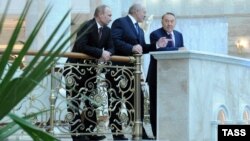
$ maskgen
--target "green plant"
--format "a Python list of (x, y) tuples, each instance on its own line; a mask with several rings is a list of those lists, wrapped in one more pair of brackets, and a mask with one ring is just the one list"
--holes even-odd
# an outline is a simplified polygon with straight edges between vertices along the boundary
[[(37, 35), (39, 31), (51, 10), (51, 6), (47, 7), (30, 35), (24, 43), (23, 47), (18, 54), (17, 58), (12, 62), (7, 71), (5, 70), (9, 63), (9, 58), (11, 55), (21, 29), (32, 2), (32, 0), (28, 0), (19, 18), (18, 22), (5, 50), (0, 57), (0, 103), (1, 107), (0, 114), (0, 121), (6, 116), (8, 116), (14, 121), (3, 127), (0, 127), (0, 140), (6, 139), (6, 138), (14, 133), (21, 128), (25, 131), (35, 140), (59, 140), (50, 134), (43, 131), (26, 121), (26, 119), (30, 118), (32, 115), (27, 116), (22, 118), (15, 115), (11, 114), (11, 110), (26, 96), (48, 75), (47, 73), (53, 63), (57, 61), (59, 55), (65, 51), (67, 44), (75, 34), (77, 30), (65, 39), (64, 36), (68, 31), (65, 31), (49, 51), (46, 50), (51, 43), (52, 39), (58, 31), (68, 15), (70, 14), (70, 10), (66, 13), (58, 25), (54, 30), (48, 39), (43, 45), (28, 65), (24, 68), (22, 72), (18, 77), (14, 76), (22, 63), (22, 60), (29, 50), (29, 49)], [(0, 33), (2, 32), (3, 24), (6, 17), (10, 2), (9, 0), (2, 16), (0, 20)], [(46, 57), (42, 57), (45, 55), (46, 53)]]

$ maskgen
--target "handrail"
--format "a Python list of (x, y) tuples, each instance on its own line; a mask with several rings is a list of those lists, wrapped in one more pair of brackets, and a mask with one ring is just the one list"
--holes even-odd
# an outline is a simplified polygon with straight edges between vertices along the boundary
[[(86, 59), (95, 59), (95, 58), (83, 53), (70, 52), (67, 52), (59, 54), (59, 57), (73, 58)], [(111, 57), (111, 61), (120, 62), (133, 63), (135, 62), (135, 58), (132, 56), (118, 56), (114, 55), (112, 56)], [(26, 55), (30, 55), (33, 56), (37, 54), (38, 52), (39, 51), (31, 50), (27, 52)], [(18, 55), (19, 54), (21, 50), (15, 49), (13, 49), (11, 54), (16, 55)], [(3, 54), (5, 50), (6, 49), (0, 49), (0, 54)], [(47, 56), (48, 54), (48, 52), (44, 52), (43, 55), (43, 56)]]
[[(134, 105), (134, 119), (132, 119), (134, 122), (132, 134), (133, 139), (137, 140), (141, 140), (142, 138), (142, 129), (143, 123), (141, 119), (142, 115), (141, 110), (141, 103), (145, 101), (141, 101), (141, 58), (142, 54), (136, 54), (133, 56), (111, 56), (111, 61), (121, 62), (130, 63), (134, 63), (134, 69), (132, 69), (133, 73), (134, 74), (131, 73), (134, 84), (134, 93), (133, 98), (134, 98), (133, 102), (135, 103), (129, 103)], [(49, 121), (50, 127), (48, 131), (54, 134), (54, 130), (55, 112), (56, 112), (55, 108), (56, 96), (55, 92), (56, 92), (53, 81), (57, 79), (55, 77), (51, 77), (51, 84), (50, 105), (50, 117)], [(57, 56), (60, 57), (73, 58), (86, 59), (97, 59), (86, 54), (81, 53), (69, 52), (64, 52), (66, 53), (61, 53)], [(35, 56), (39, 51), (30, 50), (25, 54), (28, 55)], [(19, 54), (21, 50), (16, 49), (12, 49), (11, 55), (17, 55)], [(0, 49), (0, 57), (1, 59), (1, 54), (4, 54), (5, 50), (6, 49)], [(53, 74), (54, 76), (53, 72), (57, 71), (55, 70), (57, 69), (51, 69), (49, 70), (52, 76)], [(49, 56), (49, 52), (45, 52), (41, 55), (44, 56)], [(16, 56), (14, 56), (13, 60), (14, 60)], [(120, 68), (123, 69), (125, 68)]]

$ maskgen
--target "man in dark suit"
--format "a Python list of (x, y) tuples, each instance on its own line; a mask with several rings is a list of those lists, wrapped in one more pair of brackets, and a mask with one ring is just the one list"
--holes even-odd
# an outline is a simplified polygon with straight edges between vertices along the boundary
[[(163, 48), (152, 48), (151, 51), (168, 51), (185, 49), (183, 39), (182, 33), (178, 32), (179, 31), (174, 30), (174, 28), (176, 24), (176, 19), (174, 14), (169, 12), (168, 12), (162, 16), (162, 27), (154, 31), (150, 34), (150, 41), (151, 43), (155, 43), (159, 38), (166, 37), (167, 43), (167, 45)], [(155, 60), (151, 54), (150, 59), (150, 63), (147, 76), (147, 81), (149, 86), (150, 96), (150, 119), (154, 136), (156, 137), (157, 131), (156, 133), (157, 128), (156, 127), (157, 119), (156, 114), (157, 116), (157, 111), (156, 107), (157, 103), (157, 63), (156, 58)]]
[[(79, 64), (79, 66), (70, 67), (72, 66), (65, 67), (65, 71), (64, 75), (66, 80), (67, 87), (67, 99), (69, 100), (68, 109), (68, 117), (70, 117), (69, 122), (72, 134), (73, 133), (72, 137), (73, 141), (101, 140), (105, 138), (105, 136), (77, 135), (79, 133), (91, 133), (96, 126), (97, 122), (95, 110), (96, 106), (90, 100), (93, 95), (93, 89), (97, 87), (91, 85), (95, 85), (97, 72), (96, 72), (94, 67), (88, 66), (80, 66), (90, 60), (80, 59), (68, 58), (67, 63), (75, 63)], [(94, 14), (94, 18), (86, 22), (82, 28), (77, 35), (77, 40), (73, 47), (72, 52), (84, 53), (97, 59), (93, 60), (93, 64), (98, 64), (98, 62), (105, 62), (110, 60), (111, 56), (114, 52), (114, 47), (111, 35), (111, 29), (107, 26), (110, 21), (112, 16), (111, 10), (107, 5), (102, 5), (97, 7)], [(80, 114), (81, 110), (80, 104), (84, 99), (84, 108)], [(75, 82), (76, 86), (71, 83), (67, 83), (68, 82)], [(83, 97), (88, 97), (87, 99)]]
[[(112, 36), (115, 47), (115, 53), (116, 55), (127, 56), (133, 56), (133, 54), (138, 53), (136, 54), (148, 53), (150, 49), (157, 46), (158, 47), (165, 47), (166, 43), (165, 37), (163, 38), (159, 38), (159, 40), (152, 44), (146, 44), (144, 37), (144, 31), (139, 27), (138, 22), (142, 22), (144, 21), (146, 12), (144, 7), (140, 4), (133, 4), (129, 9), (128, 15), (124, 17), (119, 18), (114, 21), (111, 27), (112, 32)], [(121, 97), (121, 99), (126, 99), (126, 108), (127, 108), (129, 112), (133, 107), (134, 109), (134, 96), (132, 91), (134, 87), (133, 81), (132, 84), (127, 84), (127, 86), (131, 86), (130, 90), (127, 91), (122, 94), (121, 95), (122, 92), (119, 93)], [(119, 107), (117, 107), (115, 111), (111, 112), (110, 123), (111, 128), (113, 133), (116, 133), (122, 130), (122, 126), (119, 122), (119, 117), (117, 113), (119, 112)], [(114, 140), (127, 140), (124, 135), (113, 135)], [(124, 66), (133, 66), (133, 64), (119, 63), (115, 63), (114, 61), (114, 64)], [(143, 127), (143, 133), (142, 138), (144, 139), (148, 139), (148, 138), (144, 129)], [(114, 82), (114, 86), (118, 86), (119, 88), (119, 80)], [(131, 122), (134, 118), (134, 113), (132, 113), (132, 117), (130, 117), (130, 122), (129, 122), (131, 125)], [(141, 112), (143, 116), (143, 104), (141, 108), (142, 110)], [(119, 92), (119, 89), (116, 88), (116, 92)], [(141, 97), (142, 97), (143, 100), (143, 94)], [(121, 73), (118, 75), (122, 75)]]

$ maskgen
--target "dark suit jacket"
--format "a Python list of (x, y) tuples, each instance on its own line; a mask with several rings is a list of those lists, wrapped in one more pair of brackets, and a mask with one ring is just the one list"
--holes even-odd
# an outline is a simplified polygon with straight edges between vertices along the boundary
[(130, 16), (126, 16), (126, 17), (119, 18), (114, 21), (111, 28), (112, 32), (112, 36), (115, 48), (115, 53), (116, 55), (127, 56), (132, 56), (133, 54), (132, 49), (134, 45), (139, 44), (143, 47), (143, 53), (148, 53), (149, 51), (150, 45), (149, 45), (145, 43), (144, 35), (144, 31), (140, 28), (139, 29), (139, 35), (137, 35), (137, 33), (133, 23), (129, 17)]
[[(155, 85), (156, 87), (157, 77), (157, 65), (156, 58), (155, 60), (151, 54), (150, 58), (150, 62), (148, 71), (147, 80), (149, 85)], [(175, 41), (174, 47), (168, 47), (156, 49), (157, 48), (152, 48), (151, 51), (167, 51), (178, 50), (178, 48), (183, 47), (184, 47), (184, 43), (182, 33), (179, 32), (175, 30), (173, 31), (174, 35)], [(165, 37), (170, 38), (167, 35), (167, 34), (163, 28), (160, 28), (154, 31), (150, 34), (150, 41), (151, 43), (155, 43), (160, 37)]]
[[(101, 39), (99, 41), (98, 28), (97, 24), (94, 18), (84, 23), (83, 27), (81, 29), (77, 34), (77, 39), (73, 47), (72, 52), (83, 53), (84, 53), (98, 59), (102, 56), (103, 49), (107, 50), (113, 54), (114, 52), (114, 46), (112, 40), (111, 34), (111, 30), (109, 27), (105, 26), (103, 27)], [(93, 88), (88, 85), (94, 83), (95, 81), (96, 71), (92, 68), (88, 66), (73, 67), (69, 66), (65, 66), (64, 75), (63, 73), (64, 76), (73, 78), (75, 84), (71, 86), (66, 85), (66, 90), (67, 96), (75, 97), (79, 97), (78, 93), (82, 91), (81, 88), (84, 87), (89, 89), (85, 95), (88, 96), (90, 95)], [(67, 111), (73, 111), (78, 114), (73, 118), (72, 123), (75, 123), (70, 125), (71, 127), (72, 132), (88, 132), (90, 131), (85, 131), (86, 129), (91, 127), (91, 125), (93, 129), (95, 127), (96, 119), (96, 115), (95, 114), (91, 116), (87, 114), (86, 119), (85, 121), (84, 119), (84, 124), (87, 128), (83, 131), (79, 128), (81, 123), (82, 122), (79, 122), (81, 118), (79, 111), (76, 111), (69, 106)], [(68, 58), (67, 62), (72, 63), (77, 63), (79, 64), (84, 63), (84, 59), (80, 59)], [(92, 107), (89, 100), (84, 100), (85, 106), (89, 108), (86, 112), (93, 111)], [(75, 107), (79, 108), (79, 103), (82, 102), (78, 99), (75, 99), (71, 102)], [(88, 71), (87, 72), (87, 68), (89, 68), (92, 70)], [(97, 88), (96, 84), (94, 87)], [(78, 131), (73, 131), (73, 130), (77, 130)], [(89, 120), (87, 119), (91, 119), (91, 121)], [(86, 70), (84, 71), (81, 70)]]
[[(174, 46), (175, 45), (174, 47), (158, 48), (160, 49), (153, 48), (150, 50), (155, 51), (163, 51), (178, 50), (178, 48), (183, 47), (184, 47), (184, 45), (182, 33), (179, 32), (175, 30), (173, 32), (174, 34), (175, 42)], [(158, 39), (162, 37), (165, 37), (170, 38), (167, 35), (167, 34), (163, 28), (160, 28), (154, 31), (150, 34), (150, 41), (151, 43), (155, 43)], [(156, 50), (153, 50), (154, 49)]]
[[(152, 48), (149, 46), (155, 46), (152, 44), (153, 45), (147, 44), (145, 42), (144, 36), (144, 32), (140, 27), (138, 35), (137, 32), (133, 23), (129, 16), (124, 16), (126, 17), (119, 18), (114, 21), (111, 27), (112, 32), (112, 36), (115, 48), (115, 53), (116, 55), (125, 56), (132, 56), (134, 53), (132, 51), (133, 46), (139, 44), (141, 45), (143, 49), (143, 53), (148, 53), (150, 48)], [(127, 104), (127, 101), (126, 103), (127, 109), (130, 110), (135, 107), (131, 106), (134, 105), (134, 98), (130, 96), (132, 95), (130, 91), (124, 91), (126, 88), (122, 88), (124, 90), (121, 90), (125, 93), (121, 94), (133, 105)], [(120, 111), (120, 108), (116, 108), (114, 112), (111, 112), (110, 123), (111, 125), (115, 125), (118, 129), (122, 130), (121, 124), (113, 123), (111, 122), (120, 119), (117, 116)], [(112, 83), (115, 87), (113, 88), (117, 89), (115, 91), (120, 93), (121, 89), (120, 84), (117, 80), (112, 82)], [(119, 62), (113, 62), (114, 65), (127, 66), (134, 66), (134, 64), (123, 63)], [(133, 81), (128, 81), (129, 84), (126, 85), (127, 89), (128, 88), (132, 87), (130, 86), (134, 87), (134, 85)], [(143, 102), (141, 102), (141, 114), (143, 115), (144, 111), (143, 104)], [(117, 74), (118, 75), (123, 75), (126, 77), (120, 70)], [(130, 121), (133, 121), (133, 113), (131, 117), (129, 115)], [(145, 134), (145, 130), (143, 130), (143, 137)], [(141, 98), (143, 99), (143, 93), (140, 94), (142, 94)], [(118, 105), (120, 102), (115, 103)], [(140, 117), (143, 118), (143, 116)], [(133, 71), (135, 70), (130, 70)], [(115, 106), (118, 107), (120, 106)], [(114, 132), (116, 131), (111, 131)]]
[[(102, 56), (103, 48), (113, 54), (114, 52), (114, 47), (111, 34), (111, 30), (109, 27), (105, 26), (103, 27), (102, 34), (100, 41), (99, 42), (98, 32), (98, 28), (95, 19), (90, 19), (92, 20), (87, 21), (82, 28), (77, 34), (77, 38), (78, 38), (73, 47), (72, 52), (84, 53), (98, 59)], [(77, 59), (69, 58), (67, 61), (67, 62), (74, 63), (82, 61), (82, 59)]]

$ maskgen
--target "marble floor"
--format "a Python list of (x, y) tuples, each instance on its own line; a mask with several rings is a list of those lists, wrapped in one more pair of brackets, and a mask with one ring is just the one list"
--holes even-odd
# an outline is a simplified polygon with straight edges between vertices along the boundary
[[(9, 137), (8, 139), (4, 140), (5, 141), (32, 141), (32, 137), (31, 139), (28, 135), (26, 135), (23, 133), (21, 136), (19, 131), (18, 133), (17, 131), (17, 133)], [(144, 124), (144, 127), (148, 136), (152, 138), (153, 136), (151, 128), (151, 125), (149, 124)], [(72, 141), (71, 137), (69, 135), (66, 135), (58, 137), (59, 140), (62, 141)], [(111, 134), (106, 134), (105, 136), (107, 137), (101, 141), (111, 141), (113, 140), (111, 132), (109, 133)], [(131, 136), (132, 135), (124, 135), (131, 141), (132, 141)], [(148, 140), (144, 140), (142, 141), (146, 141)]]

